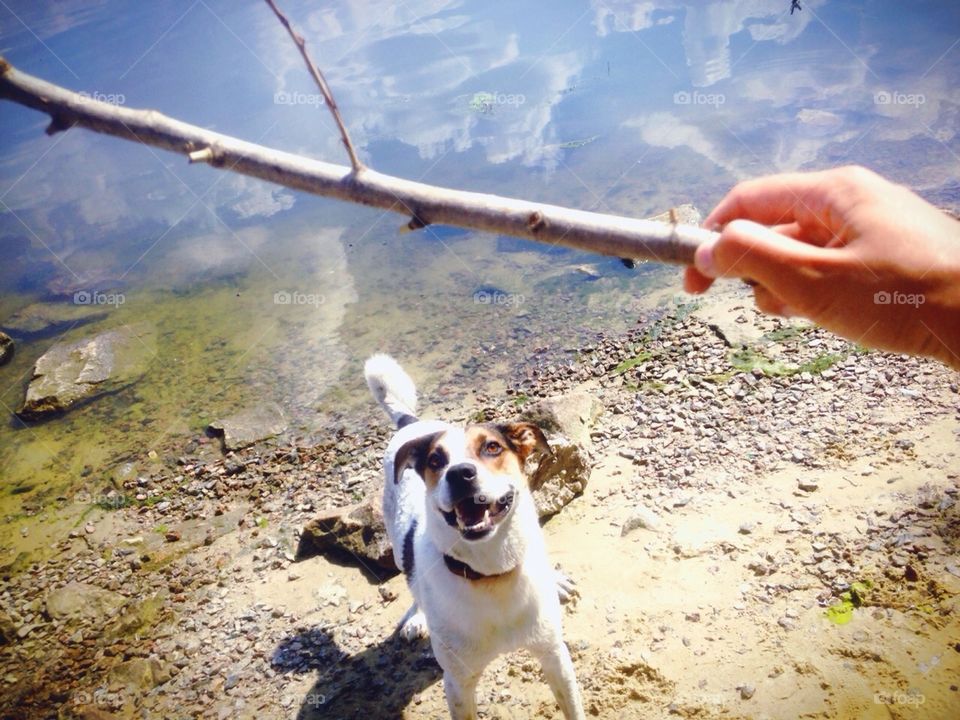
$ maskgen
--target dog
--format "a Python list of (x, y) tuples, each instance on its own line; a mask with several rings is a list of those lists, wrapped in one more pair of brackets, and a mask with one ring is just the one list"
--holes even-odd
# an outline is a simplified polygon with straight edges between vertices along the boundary
[(534, 502), (522, 468), (533, 452), (550, 452), (543, 431), (533, 423), (473, 424), (462, 427), (438, 421), (420, 421), (416, 415), (417, 394), (413, 381), (393, 358), (379, 353), (366, 362), (364, 372), (369, 389), (397, 428), (384, 454), (383, 516), (398, 568), (404, 573), (415, 602), (400, 622), (399, 633), (408, 640), (428, 635), (436, 658), (443, 671), (443, 685), (450, 716), (455, 720), (476, 720), (476, 687), (483, 669), (497, 656), (524, 646), (536, 656), (556, 700), (567, 720), (584, 720), (581, 697), (569, 651), (563, 641), (560, 599), (570, 586), (550, 565)]

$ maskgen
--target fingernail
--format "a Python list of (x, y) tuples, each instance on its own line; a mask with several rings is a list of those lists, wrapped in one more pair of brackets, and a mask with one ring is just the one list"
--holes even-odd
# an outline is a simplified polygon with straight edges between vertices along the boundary
[(701, 245), (696, 249), (694, 259), (694, 267), (703, 275), (710, 278), (716, 278), (717, 274), (715, 269), (713, 252), (715, 243), (709, 242)]

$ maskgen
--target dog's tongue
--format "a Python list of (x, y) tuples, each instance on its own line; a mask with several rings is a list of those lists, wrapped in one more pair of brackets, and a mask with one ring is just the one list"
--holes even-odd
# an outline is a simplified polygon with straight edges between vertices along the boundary
[(462, 523), (466, 526), (475, 526), (483, 521), (487, 510), (489, 509), (489, 505), (476, 503), (471, 499), (466, 499), (456, 504), (456, 511)]

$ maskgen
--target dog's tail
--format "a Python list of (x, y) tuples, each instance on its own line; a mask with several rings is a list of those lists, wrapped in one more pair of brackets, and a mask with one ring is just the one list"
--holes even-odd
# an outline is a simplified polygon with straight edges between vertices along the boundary
[(392, 357), (385, 354), (375, 354), (366, 361), (364, 368), (365, 379), (374, 397), (384, 409), (398, 429), (417, 421), (416, 412), (417, 395), (413, 380)]

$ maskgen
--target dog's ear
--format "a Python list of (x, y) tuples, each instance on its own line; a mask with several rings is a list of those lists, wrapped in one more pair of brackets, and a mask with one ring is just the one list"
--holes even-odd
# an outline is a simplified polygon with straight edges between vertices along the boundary
[(535, 424), (528, 422), (516, 422), (499, 425), (497, 429), (508, 439), (519, 456), (522, 464), (536, 450), (547, 454), (551, 453), (550, 447), (542, 430)]
[(426, 456), (434, 441), (442, 435), (444, 431), (440, 431), (415, 438), (403, 444), (396, 453), (394, 459), (394, 484), (398, 483), (404, 470), (413, 466), (422, 477), (426, 461)]

